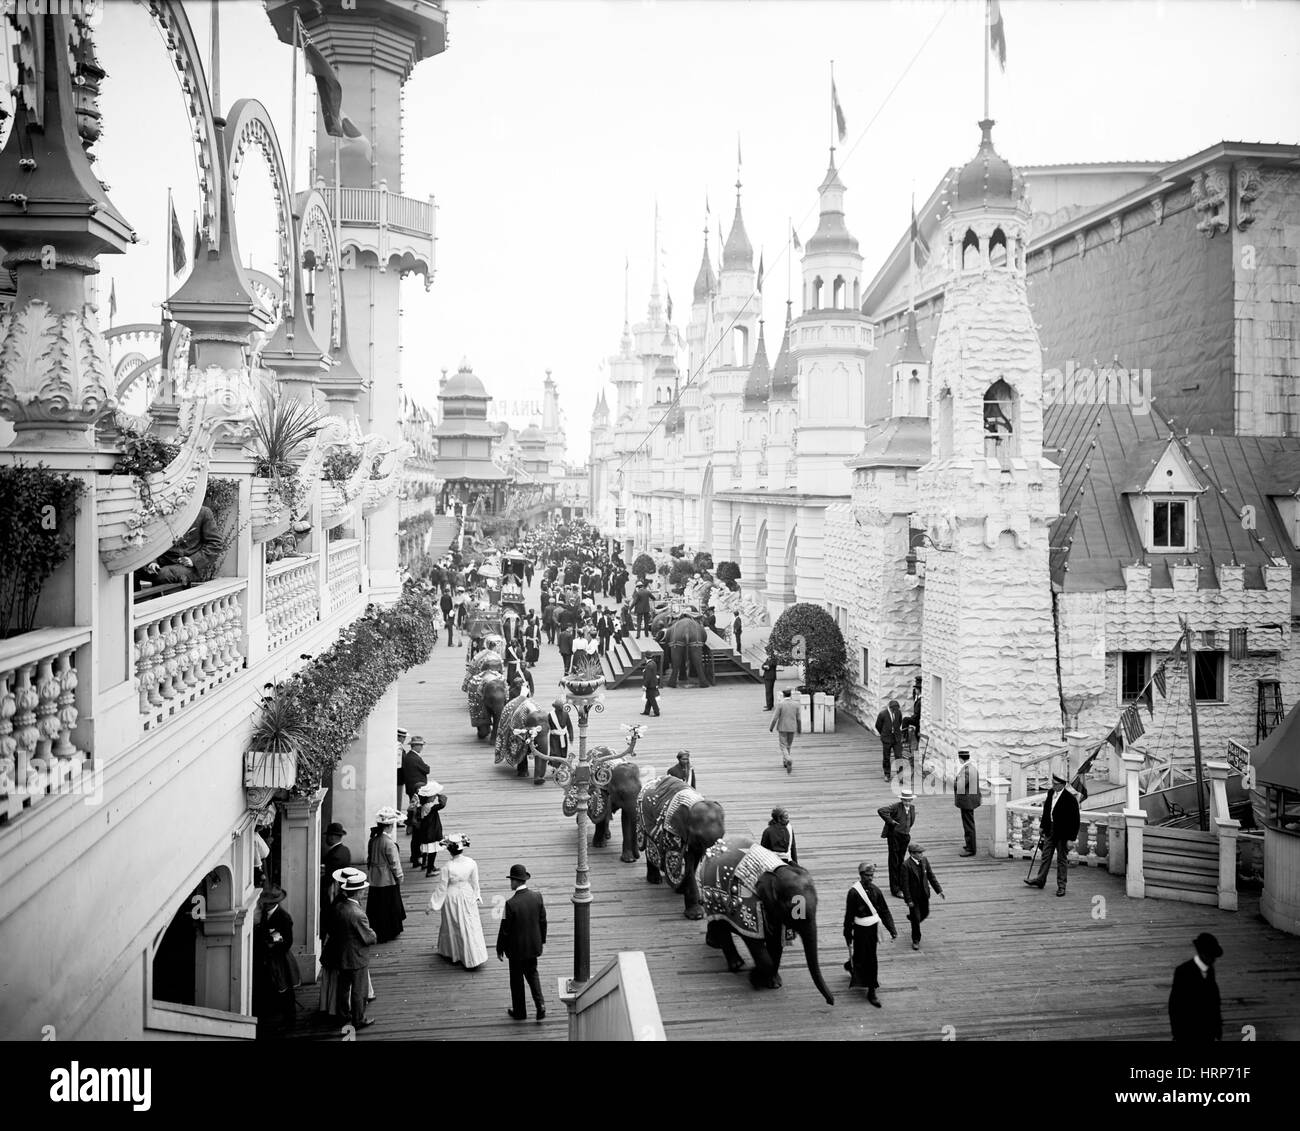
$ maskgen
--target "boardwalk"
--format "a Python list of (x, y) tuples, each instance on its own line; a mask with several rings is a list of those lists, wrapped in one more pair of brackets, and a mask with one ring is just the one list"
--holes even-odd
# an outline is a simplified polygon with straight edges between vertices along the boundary
[[(958, 1039), (1168, 1039), (1166, 1003), (1173, 966), (1191, 956), (1191, 939), (1203, 929), (1216, 933), (1226, 952), (1218, 967), (1228, 1041), (1252, 1025), (1258, 1040), (1300, 1039), (1300, 942), (1256, 918), (1257, 898), (1245, 895), (1240, 913), (1125, 897), (1121, 879), (1092, 868), (1073, 869), (1066, 899), (1024, 887), (1025, 863), (979, 856), (962, 860), (959, 817), (948, 797), (921, 797), (915, 839), (924, 844), (948, 899), (935, 898), (920, 953), (909, 948), (903, 903), (890, 899), (901, 938), (881, 943), (881, 1011), (847, 988), (841, 930), (844, 895), (862, 857), (886, 865), (876, 809), (889, 799), (874, 737), (850, 723), (833, 735), (796, 738), (794, 774), (784, 774), (759, 685), (737, 682), (709, 689), (664, 690), (662, 719), (650, 719), (637, 758), (662, 773), (682, 746), (691, 749), (701, 791), (725, 804), (729, 831), (760, 835), (774, 804), (790, 809), (801, 859), (819, 885), (821, 963), (837, 1004), (826, 1006), (808, 977), (799, 943), (785, 952), (783, 989), (757, 992), (703, 943), (704, 924), (683, 919), (681, 898), (645, 882), (643, 864), (620, 864), (617, 845), (592, 852), (592, 972), (621, 949), (645, 950), (669, 1039), (940, 1039), (950, 1025)], [(540, 969), (551, 1012), (544, 1023), (510, 1021), (506, 967), (495, 960), (471, 974), (434, 956), (438, 914), (425, 915), (430, 884), (421, 874), (406, 885), (407, 929), (400, 939), (374, 951), (375, 1024), (358, 1039), (566, 1039), (566, 1014), (554, 999), (557, 979), (572, 974), (572, 906), (577, 822), (561, 815), (559, 788), (515, 779), (474, 736), (460, 689), (465, 651), (440, 644), (432, 660), (401, 681), (401, 723), (430, 741), (425, 755), (450, 798), (443, 820), (447, 833), (469, 833), (482, 878), (484, 929), (492, 952), (496, 930), (492, 900), (510, 894), (505, 877), (511, 862), (526, 862), (548, 906), (551, 933)], [(591, 741), (622, 749), (620, 724), (638, 721), (640, 689), (629, 686), (606, 695), (606, 711), (592, 716)], [(537, 675), (539, 697), (548, 702), (559, 675), (559, 656), (545, 643)], [(979, 809), (981, 851), (986, 846), (992, 809)]]

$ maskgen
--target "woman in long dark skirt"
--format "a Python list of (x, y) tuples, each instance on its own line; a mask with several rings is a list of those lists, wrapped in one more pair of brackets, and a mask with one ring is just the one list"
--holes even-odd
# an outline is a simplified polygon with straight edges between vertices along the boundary
[(369, 839), (367, 853), (367, 868), (370, 886), (366, 909), (367, 916), (380, 944), (396, 938), (402, 931), (405, 914), (401, 892), (402, 872), (400, 856), (395, 839), (395, 826), (402, 818), (396, 809), (386, 806), (379, 811)]

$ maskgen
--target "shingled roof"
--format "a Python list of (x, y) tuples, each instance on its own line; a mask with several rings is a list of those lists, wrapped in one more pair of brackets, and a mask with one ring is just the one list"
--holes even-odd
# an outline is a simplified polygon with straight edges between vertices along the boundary
[[(1044, 455), (1061, 465), (1061, 517), (1051, 529), (1052, 580), (1069, 592), (1124, 588), (1122, 567), (1143, 560), (1152, 567), (1151, 587), (1170, 588), (1169, 563), (1189, 559), (1200, 566), (1200, 588), (1217, 588), (1214, 566), (1234, 559), (1245, 568), (1245, 588), (1264, 588), (1262, 569), (1274, 557), (1295, 558), (1292, 540), (1271, 497), (1294, 493), (1300, 488), (1300, 438), (1217, 435), (1193, 435), (1182, 438), (1195, 475), (1207, 489), (1198, 497), (1197, 550), (1189, 554), (1147, 554), (1124, 494), (1138, 491), (1168, 444), (1170, 431), (1155, 412), (1135, 413), (1131, 406), (1054, 405), (1045, 412)], [(1257, 530), (1244, 530), (1237, 508), (1255, 506)]]

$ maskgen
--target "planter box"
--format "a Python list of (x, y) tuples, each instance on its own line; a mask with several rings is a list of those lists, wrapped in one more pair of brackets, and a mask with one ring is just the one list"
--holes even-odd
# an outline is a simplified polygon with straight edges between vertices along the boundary
[(814, 693), (813, 698), (813, 727), (814, 733), (835, 733), (836, 706), (836, 697), (825, 693)]
[(808, 693), (801, 694), (795, 691), (794, 697), (799, 702), (800, 722), (803, 733), (815, 733), (813, 722), (813, 696)]
[(249, 751), (245, 753), (244, 784), (245, 788), (291, 789), (296, 779), (297, 759), (296, 753), (277, 753), (262, 751)]
[(284, 534), (288, 530), (292, 517), (290, 509), (279, 497), (270, 478), (253, 477), (250, 496), (252, 539), (255, 544), (263, 543)]

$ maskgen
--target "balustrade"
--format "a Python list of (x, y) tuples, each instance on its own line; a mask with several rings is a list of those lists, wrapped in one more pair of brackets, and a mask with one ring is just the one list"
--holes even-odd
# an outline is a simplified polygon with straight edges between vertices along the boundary
[(279, 561), (268, 566), (266, 570), (266, 615), (268, 631), (268, 649), (274, 651), (319, 621), (318, 555), (313, 554)]
[(243, 597), (247, 584), (246, 579), (231, 579), (183, 591), (138, 605), (133, 609), (134, 659), (140, 710), (146, 730), (154, 729), (241, 670), (245, 663), (242, 644), (244, 612)]
[(328, 581), (330, 613), (336, 612), (359, 594), (361, 590), (361, 564), (359, 540), (340, 540), (330, 545), (328, 553)]
[(85, 768), (86, 753), (77, 749), (71, 737), (78, 720), (76, 651), (91, 640), (89, 628), (37, 630), (0, 643), (0, 823), (13, 818), (49, 794), (62, 791), (66, 784), (78, 781)]
[[(1007, 841), (1009, 857), (1029, 858), (1033, 855), (1041, 830), (1041, 814), (1045, 795), (1008, 803), (1007, 807), (1008, 819)], [(1084, 810), (1081, 814), (1079, 835), (1069, 855), (1070, 863), (1107, 867), (1110, 851), (1109, 844), (1110, 810)]]

